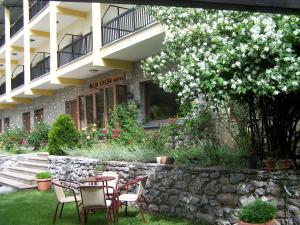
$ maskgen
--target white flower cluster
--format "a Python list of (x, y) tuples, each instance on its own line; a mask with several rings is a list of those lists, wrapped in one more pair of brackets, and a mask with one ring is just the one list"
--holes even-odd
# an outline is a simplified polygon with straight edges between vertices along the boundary
[(155, 80), (167, 91), (173, 91), (177, 93), (182, 103), (190, 102), (197, 104), (196, 100), (205, 98), (209, 103), (215, 106), (232, 98), (242, 98), (250, 94), (258, 96), (265, 95), (272, 96), (300, 90), (300, 55), (299, 51), (300, 41), (300, 22), (298, 17), (255, 13), (175, 8), (154, 7), (149, 10), (159, 21), (169, 27), (164, 43), (163, 51), (159, 54), (145, 60), (142, 64), (142, 68), (145, 74)]

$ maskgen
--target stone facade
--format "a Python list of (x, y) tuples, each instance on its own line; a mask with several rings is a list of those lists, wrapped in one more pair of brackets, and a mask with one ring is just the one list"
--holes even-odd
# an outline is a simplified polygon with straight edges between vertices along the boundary
[(186, 167), (166, 165), (133, 163), (119, 162), (101, 162), (94, 160), (83, 158), (61, 157), (49, 156), (50, 169), (55, 177), (70, 178), (78, 179), (82, 177), (93, 175), (93, 170), (97, 163), (105, 168), (105, 170), (116, 171), (126, 180), (131, 179), (139, 175), (148, 175), (149, 179), (147, 185), (146, 195), (149, 200), (150, 206), (154, 212), (168, 214), (174, 216), (192, 219), (198, 222), (210, 224), (235, 224), (237, 220), (238, 211), (240, 207), (252, 201), (256, 198), (260, 198), (274, 203), (278, 209), (278, 218), (279, 224), (286, 224), (286, 218), (287, 214), (284, 190), (282, 185), (286, 185), (295, 194), (288, 201), (287, 207), (292, 215), (293, 224), (300, 224), (300, 186), (299, 173), (292, 171), (270, 173), (265, 171), (249, 170), (240, 170), (206, 169), (195, 167)]
[[(97, 75), (91, 79), (87, 80), (86, 84), (78, 87), (67, 87), (60, 89), (55, 92), (54, 96), (44, 96), (33, 99), (32, 103), (26, 104), (18, 104), (15, 109), (1, 110), (0, 115), (0, 119), (9, 118), (10, 120), (10, 127), (15, 128), (17, 127), (22, 128), (22, 114), (26, 112), (30, 112), (31, 120), (31, 127), (34, 123), (34, 110), (43, 108), (44, 112), (44, 121), (49, 124), (52, 124), (57, 116), (65, 112), (65, 102), (77, 99), (77, 97), (90, 91), (89, 86), (91, 82), (108, 77), (115, 74), (119, 74), (124, 71), (119, 71), (115, 70), (104, 74)], [(140, 107), (139, 119), (142, 120), (144, 113), (143, 96), (140, 83), (141, 82), (146, 80), (143, 75), (142, 71), (140, 67), (137, 63), (133, 72), (126, 72), (126, 79), (125, 83), (127, 87), (127, 91), (133, 94), (135, 102), (139, 103)]]

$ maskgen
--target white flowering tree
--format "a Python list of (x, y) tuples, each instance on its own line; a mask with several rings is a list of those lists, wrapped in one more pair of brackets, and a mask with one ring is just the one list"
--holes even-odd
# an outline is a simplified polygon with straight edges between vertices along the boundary
[(237, 101), (247, 107), (253, 150), (262, 158), (266, 150), (281, 157), (294, 157), (300, 137), (299, 125), (300, 113), (300, 23), (299, 17), (293, 16), (240, 12), (175, 8), (154, 7), (149, 9), (150, 13), (159, 21), (168, 27), (162, 51), (157, 55), (147, 58), (142, 64), (142, 68), (145, 74), (156, 81), (165, 91), (176, 92), (182, 104), (192, 103), (194, 109), (200, 106), (201, 99), (205, 99), (207, 104), (217, 111), (227, 103), (233, 101)]

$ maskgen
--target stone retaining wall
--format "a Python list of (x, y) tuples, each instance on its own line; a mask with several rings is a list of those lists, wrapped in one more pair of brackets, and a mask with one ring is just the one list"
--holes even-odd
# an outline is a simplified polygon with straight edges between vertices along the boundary
[(163, 166), (165, 165), (118, 162), (100, 162), (93, 159), (49, 156), (50, 169), (56, 177), (79, 179), (82, 177), (93, 175), (93, 170), (97, 164), (104, 166), (105, 170), (117, 171), (123, 176), (125, 180), (131, 179), (139, 175), (149, 175), (146, 194), (153, 211), (180, 217), (193, 219), (198, 222), (202, 222), (210, 224), (235, 224), (237, 220), (238, 209), (258, 197), (272, 202), (278, 207), (278, 221), (282, 224), (286, 224), (283, 219), (286, 215), (285, 194), (284, 196), (283, 185), (287, 185), (294, 193), (293, 197), (288, 200), (288, 207), (292, 214), (293, 224), (300, 224), (300, 186), (299, 173), (292, 171), (270, 173), (265, 171), (249, 170), (238, 170), (206, 169), (195, 167)]

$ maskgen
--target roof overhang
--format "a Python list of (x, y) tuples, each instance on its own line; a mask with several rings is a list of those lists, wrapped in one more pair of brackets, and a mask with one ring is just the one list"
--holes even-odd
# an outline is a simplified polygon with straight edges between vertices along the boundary
[[(126, 4), (149, 5), (159, 5), (170, 6), (193, 7), (211, 9), (238, 10), (241, 11), (254, 11), (270, 13), (295, 14), (300, 14), (300, 0), (150, 0), (152, 1), (146, 0), (61, 0), (59, 1), (71, 2), (92, 2), (111, 3)], [(57, 1), (59, 0), (49, 0), (52, 1)]]

